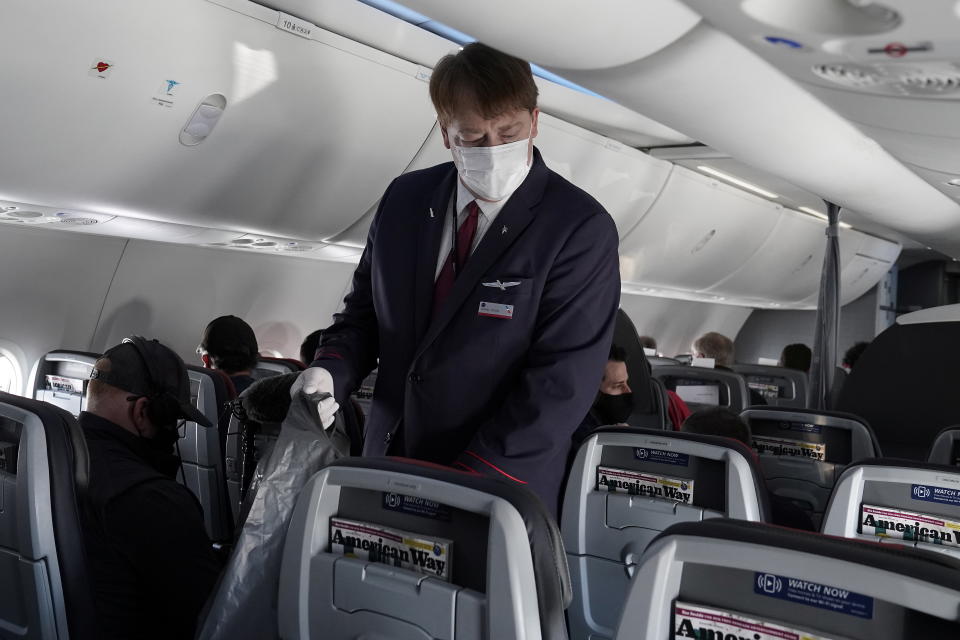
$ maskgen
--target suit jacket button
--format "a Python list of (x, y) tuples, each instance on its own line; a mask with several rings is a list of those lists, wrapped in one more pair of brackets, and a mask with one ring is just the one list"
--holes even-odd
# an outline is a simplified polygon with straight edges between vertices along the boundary
[(422, 381), (422, 377), (418, 374), (413, 373), (409, 375), (409, 381), (415, 384), (419, 383)]
[(387, 433), (384, 437), (384, 443), (385, 445), (389, 445), (392, 440), (393, 433)]

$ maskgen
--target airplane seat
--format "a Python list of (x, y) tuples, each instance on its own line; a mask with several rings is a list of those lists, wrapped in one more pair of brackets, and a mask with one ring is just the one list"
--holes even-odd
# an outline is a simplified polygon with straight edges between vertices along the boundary
[(631, 425), (664, 429), (666, 422), (666, 411), (659, 411), (658, 400), (655, 394), (660, 393), (651, 383), (651, 368), (635, 327), (629, 316), (620, 308), (617, 313), (612, 343), (626, 350), (626, 364), (628, 376), (628, 383), (633, 392), (634, 404), (633, 411), (626, 422)]
[(742, 411), (749, 403), (749, 395), (747, 386), (743, 376), (733, 371), (680, 365), (674, 366), (665, 365), (653, 368), (652, 375), (662, 381), (666, 388), (678, 394), (692, 411), (709, 406), (726, 406), (737, 412)]
[(557, 526), (539, 499), (519, 484), (471, 474), (428, 463), (396, 458), (349, 458), (336, 461), (316, 474), (300, 493), (285, 539), (278, 600), (280, 636), (286, 639), (320, 638), (330, 640), (364, 637), (403, 640), (534, 640), (564, 640), (567, 636), (563, 612), (572, 597), (566, 560)]
[(208, 429), (193, 422), (184, 422), (178, 443), (179, 453), (182, 462), (183, 476), (178, 475), (178, 480), (184, 483), (197, 497), (203, 509), (206, 530), (213, 542), (227, 542), (233, 539), (233, 518), (229, 503), (226, 467), (226, 446), (231, 417), (229, 403), (236, 395), (232, 382), (222, 371), (187, 364), (188, 376), (190, 381), (192, 402), (211, 422), (216, 428)]
[[(960, 404), (956, 400), (957, 390), (960, 386), (960, 368), (950, 356), (950, 346), (960, 341), (960, 322), (952, 321), (909, 322), (909, 315), (898, 318), (898, 322), (883, 332), (869, 344), (844, 383), (837, 409), (860, 416), (868, 421), (874, 430), (887, 456), (923, 460), (936, 436), (943, 428), (960, 423)], [(916, 314), (925, 314), (937, 310), (926, 310)]]
[(59, 349), (45, 354), (38, 363), (32, 396), (35, 399), (55, 405), (69, 412), (76, 418), (86, 407), (86, 389), (92, 369), (101, 353)]
[(806, 511), (818, 527), (822, 520), (832, 490), (845, 466), (857, 460), (881, 456), (879, 445), (869, 425), (859, 417), (844, 413), (782, 407), (753, 407), (742, 412), (741, 417), (750, 427), (753, 438), (753, 447), (759, 454), (760, 465), (769, 488), (775, 494), (791, 501)]
[(673, 525), (653, 541), (642, 557), (617, 629), (616, 640), (662, 640), (666, 638), (869, 638), (879, 640), (955, 637), (960, 619), (960, 563), (946, 556), (891, 545), (887, 548), (844, 539), (752, 522), (717, 519)]
[(805, 372), (784, 367), (753, 364), (734, 364), (730, 368), (734, 371), (744, 376), (747, 386), (761, 394), (769, 406), (777, 406), (799, 408), (805, 408), (807, 403), (808, 380)]
[(938, 464), (960, 467), (960, 426), (952, 426), (944, 429), (936, 436), (926, 458), (928, 462)]
[(960, 469), (950, 466), (896, 459), (872, 459), (859, 461), (847, 467), (836, 484), (823, 523), (822, 533), (882, 543), (888, 542), (946, 554), (960, 559)]
[(834, 376), (829, 395), (828, 394), (827, 404), (829, 409), (836, 409), (838, 405), (847, 378), (849, 374), (846, 369), (837, 366), (834, 370)]
[(651, 392), (654, 403), (652, 412), (647, 414), (645, 420), (632, 422), (630, 423), (635, 426), (657, 429), (672, 430), (673, 426), (669, 417), (669, 398), (666, 388), (660, 379), (650, 377)]
[(769, 521), (768, 496), (758, 464), (750, 448), (733, 439), (670, 431), (642, 430), (624, 427), (603, 427), (593, 432), (579, 448), (566, 487), (561, 520), (561, 528), (574, 588), (574, 600), (567, 612), (572, 639), (611, 639), (638, 561), (648, 543), (671, 524), (710, 518), (731, 517), (757, 521)]
[(304, 370), (305, 366), (300, 361), (288, 358), (279, 358), (260, 356), (257, 365), (252, 372), (252, 376), (256, 379), (289, 373), (298, 372)]
[(98, 637), (90, 582), (87, 571), (80, 513), (89, 475), (89, 465), (85, 438), (76, 420), (67, 411), (46, 403), (0, 392), (0, 637), (93, 639)]

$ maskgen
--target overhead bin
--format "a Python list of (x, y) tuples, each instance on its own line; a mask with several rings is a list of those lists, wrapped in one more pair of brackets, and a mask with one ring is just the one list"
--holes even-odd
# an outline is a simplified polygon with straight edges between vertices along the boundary
[(879, 282), (892, 267), (899, 255), (901, 248), (899, 244), (868, 234), (857, 231), (850, 232), (855, 238), (856, 251), (849, 261), (842, 261), (843, 267), (841, 273), (841, 303), (845, 304), (858, 298)]
[(610, 139), (546, 114), (541, 113), (536, 144), (549, 167), (597, 199), (613, 217), (622, 238), (643, 218), (666, 184), (672, 165)]
[[(417, 153), (435, 121), (422, 70), (419, 66), (313, 26), (309, 40), (277, 28), (279, 13), (247, 2), (250, 16), (207, 2), (170, 0), (130, 3), (119, 0), (100, 0), (96, 9), (48, 0), (12, 0), (3, 9), (18, 19), (0, 27), (0, 56), (12, 61), (30, 51), (30, 65), (12, 65), (4, 75), (4, 147), (18, 150), (0, 157), (0, 193), (9, 199), (208, 227), (218, 227), (318, 240), (343, 229), (359, 218)], [(227, 107), (210, 136), (196, 147), (186, 147), (179, 142), (179, 133), (206, 95), (223, 94)], [(35, 47), (39, 40), (57, 42), (55, 47)]]
[[(541, 112), (539, 117), (538, 134), (535, 144), (542, 154), (547, 166), (597, 199), (614, 218), (621, 236), (625, 235), (646, 213), (663, 188), (673, 165), (615, 141)], [(422, 169), (453, 160), (450, 151), (444, 147), (438, 124), (433, 129), (405, 172)], [(334, 243), (363, 246), (378, 205), (378, 199), (361, 219), (342, 232), (327, 239)]]
[[(762, 247), (745, 261), (739, 269), (706, 291), (729, 296), (751, 297), (778, 303), (787, 304), (799, 302), (818, 290), (822, 268), (825, 245), (825, 223), (807, 215), (783, 211), (774, 230), (767, 238)], [(841, 246), (848, 244), (841, 233)]]
[(769, 201), (756, 197), (680, 166), (675, 166), (658, 199), (634, 229), (623, 238), (620, 249), (623, 280), (650, 286), (700, 291), (711, 288), (735, 272), (762, 247), (777, 225), (783, 210)]
[[(706, 291), (727, 297), (752, 298), (761, 301), (789, 306), (807, 303), (812, 296), (815, 302), (819, 290), (825, 245), (826, 223), (809, 216), (785, 210), (777, 226), (762, 248), (747, 260), (739, 270)], [(889, 268), (899, 252), (900, 245), (853, 230), (840, 228), (840, 261), (842, 273), (847, 273), (863, 246), (864, 238), (871, 238), (878, 248), (874, 250), (887, 265), (878, 276), (873, 269), (870, 273), (877, 276), (858, 281), (856, 298), (875, 284)], [(849, 286), (841, 293), (845, 300), (852, 290)]]

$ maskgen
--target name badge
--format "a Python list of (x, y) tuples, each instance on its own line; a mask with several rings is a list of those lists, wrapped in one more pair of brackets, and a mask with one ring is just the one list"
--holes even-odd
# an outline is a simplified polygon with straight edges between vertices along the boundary
[(514, 305), (501, 304), (489, 302), (481, 302), (478, 311), (478, 315), (486, 317), (505, 319), (512, 319), (514, 311)]

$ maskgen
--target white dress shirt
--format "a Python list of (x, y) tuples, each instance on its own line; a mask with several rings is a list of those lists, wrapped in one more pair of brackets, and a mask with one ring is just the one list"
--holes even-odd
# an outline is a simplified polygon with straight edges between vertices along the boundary
[(489, 202), (476, 199), (462, 183), (458, 177), (456, 191), (444, 214), (443, 229), (435, 274), (435, 281), (439, 276), (441, 271), (452, 250), (453, 244), (451, 232), (452, 210), (455, 205), (457, 213), (457, 230), (466, 219), (467, 214), (466, 209), (470, 202), (476, 200), (480, 211), (476, 230), (470, 250), (470, 256), (474, 252), (487, 230), (491, 228), (498, 214), (509, 199), (509, 197), (497, 202)]

